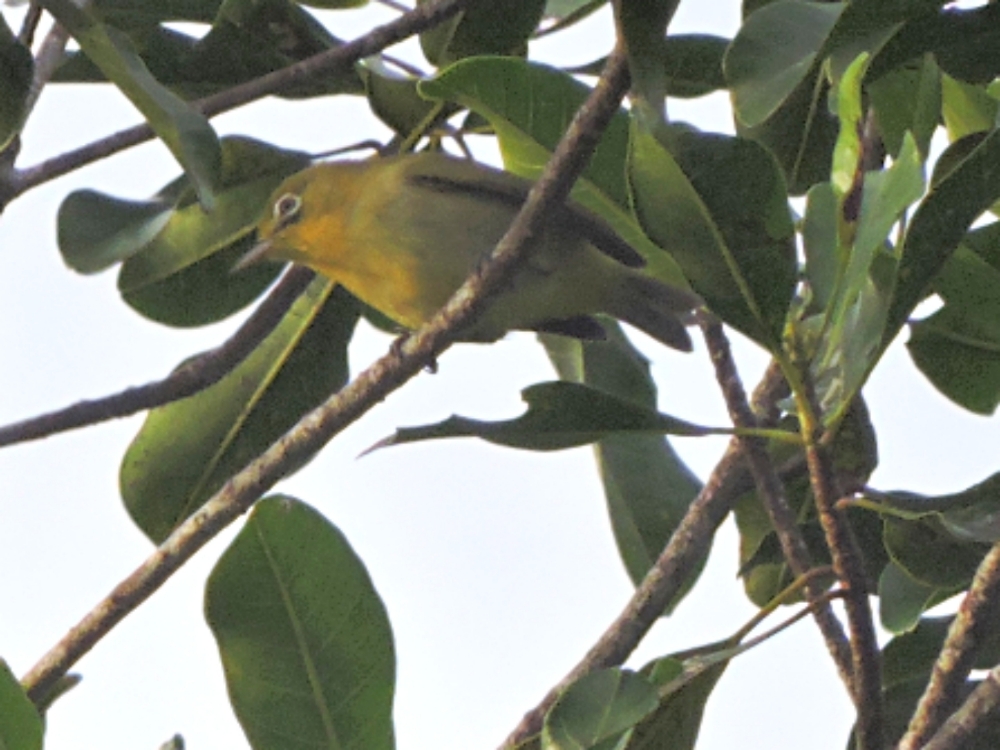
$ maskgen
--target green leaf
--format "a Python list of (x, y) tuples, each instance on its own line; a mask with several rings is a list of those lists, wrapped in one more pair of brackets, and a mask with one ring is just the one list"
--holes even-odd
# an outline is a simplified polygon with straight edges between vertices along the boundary
[[(193, 36), (172, 28), (143, 21), (121, 23), (143, 61), (156, 79), (180, 96), (188, 98), (204, 97), (287, 66), (340, 45), (341, 41), (330, 34), (322, 24), (291, 0), (245, 0), (240, 2), (228, 2), (218, 17), (208, 16), (212, 26), (203, 36)], [(338, 93), (360, 94), (364, 91), (355, 66), (285, 87), (274, 95), (284, 98), (297, 98)], [(53, 82), (106, 81), (105, 77), (83, 52), (70, 52), (53, 75)]]
[(405, 137), (422, 125), (437, 105), (420, 96), (417, 90), (418, 79), (405, 78), (395, 74), (383, 66), (375, 67), (369, 63), (366, 67), (362, 68), (362, 77), (365, 83), (368, 102), (373, 113), (396, 133)]
[(380, 441), (368, 450), (432, 439), (463, 437), (477, 437), (499, 445), (538, 451), (558, 450), (588, 444), (618, 433), (641, 432), (696, 436), (729, 433), (727, 429), (704, 427), (660, 413), (632, 402), (580, 384), (559, 381), (536, 384), (522, 390), (522, 398), (528, 406), (526, 413), (515, 419), (496, 422), (487, 422), (454, 416), (440, 423), (419, 427), (398, 429), (394, 435)]
[(845, 6), (837, 3), (802, 2), (798, 0), (777, 0), (753, 12), (744, 22), (729, 48), (723, 63), (724, 71), (731, 90), (735, 114), (741, 123), (747, 126), (759, 125), (776, 113), (781, 106), (805, 80)]
[[(696, 98), (727, 87), (722, 68), (722, 61), (730, 40), (717, 36), (698, 34), (677, 34), (661, 39), (664, 71), (664, 83), (667, 96), (679, 98)], [(586, 64), (568, 69), (572, 74), (599, 75), (608, 61), (606, 56)]]
[(627, 750), (658, 750), (667, 746), (672, 750), (694, 750), (707, 701), (729, 663), (728, 655), (737, 652), (726, 644), (718, 651), (680, 661), (678, 657), (665, 657), (643, 667), (642, 673), (647, 674), (661, 694), (660, 703), (656, 710), (637, 725), (627, 746)]
[(885, 519), (884, 534), (885, 547), (893, 561), (918, 582), (927, 586), (944, 589), (964, 588), (968, 585), (988, 547), (980, 544), (959, 542), (942, 528), (940, 523), (930, 518), (917, 521), (906, 521), (889, 517)]
[(784, 183), (769, 155), (754, 143), (725, 137), (673, 131), (666, 149), (653, 135), (638, 128), (634, 129), (628, 165), (635, 213), (649, 236), (672, 255), (694, 289), (722, 319), (772, 350), (777, 348), (796, 281), (793, 226), (789, 214)]
[(671, 97), (686, 98), (698, 97), (727, 87), (722, 67), (724, 55), (730, 43), (728, 39), (711, 35), (691, 34), (689, 35), (671, 35), (662, 41), (665, 70), (665, 80), (666, 94)]
[(1000, 172), (1000, 131), (992, 130), (975, 149), (930, 190), (912, 217), (903, 245), (882, 343), (883, 347), (888, 346), (965, 235), (972, 223), (1000, 197), (1000, 180), (995, 178)]
[(308, 165), (311, 158), (303, 152), (282, 150), (248, 138), (232, 137), (223, 140), (223, 168), (215, 209), (206, 214), (198, 204), (190, 201), (188, 184), (184, 179), (165, 188), (164, 192), (176, 195), (175, 206), (158, 233), (142, 245), (147, 236), (132, 229), (127, 248), (130, 258), (123, 264), (118, 279), (119, 290), (128, 304), (147, 317), (169, 325), (182, 326), (202, 325), (226, 317), (250, 302), (274, 279), (280, 267), (266, 264), (238, 273), (232, 273), (233, 266), (253, 245), (252, 231), (272, 192), (284, 178)]
[(6, 662), (0, 659), (0, 746), (5, 750), (42, 750), (44, 726), (41, 718), (19, 682), (10, 669)]
[(575, 682), (563, 693), (547, 714), (542, 731), (542, 749), (547, 750), (606, 750), (622, 746), (619, 743), (629, 730), (657, 707), (657, 694), (653, 685), (642, 675), (626, 670), (607, 669), (587, 674)]
[(899, 154), (903, 144), (904, 134), (911, 132), (924, 158), (929, 152), (931, 139), (938, 126), (941, 115), (942, 99), (942, 75), (934, 59), (929, 55), (919, 59), (916, 63), (893, 70), (869, 84), (867, 89), (883, 141), (890, 155), (894, 157)]
[(813, 70), (785, 100), (781, 106), (766, 120), (751, 127), (743, 124), (737, 120), (736, 127), (739, 136), (758, 142), (772, 153), (783, 171), (791, 195), (799, 195), (815, 184), (828, 180), (833, 149), (838, 133), (838, 123), (825, 104), (830, 86), (820, 66), (816, 65)]
[(0, 15), (0, 150), (1, 152), (20, 131), (25, 115), (34, 69), (33, 57), (30, 50), (18, 41), (4, 19)]
[[(495, 130), (507, 170), (530, 179), (537, 179), (572, 118), (590, 90), (563, 71), (510, 58), (475, 58), (461, 61), (441, 72), (435, 79), (420, 82), (418, 89), (423, 96), (451, 101), (466, 107), (488, 120)], [(618, 234), (644, 256), (648, 263), (647, 272), (668, 283), (683, 286), (685, 282), (682, 274), (671, 258), (647, 238), (631, 213), (624, 166), (628, 147), (629, 118), (621, 111), (612, 120), (591, 156), (588, 166), (573, 192), (574, 199), (604, 218)]]
[(969, 134), (990, 131), (997, 121), (1000, 103), (983, 88), (958, 81), (943, 73), (941, 77), (942, 97), (942, 116), (951, 141), (957, 141)]
[(79, 190), (71, 193), (64, 199), (57, 212), (57, 238), (59, 249), (65, 263), (74, 270), (86, 274), (99, 272), (135, 254), (154, 239), (171, 217), (172, 204), (164, 200), (132, 201), (119, 199), (91, 190)]
[(975, 413), (991, 415), (1000, 403), (1000, 269), (965, 247), (960, 247), (947, 262), (935, 282), (935, 289), (945, 302), (945, 306), (929, 317), (911, 324), (907, 347), (916, 365), (940, 392), (959, 405)]
[(88, 11), (80, 9), (70, 0), (42, 0), (42, 4), (69, 32), (88, 56), (102, 71), (133, 103), (184, 169), (191, 180), (201, 202), (209, 211), (214, 205), (214, 189), (218, 181), (222, 158), (218, 140), (206, 118), (164, 87), (151, 75), (126, 35), (113, 27), (102, 24)]
[(254, 750), (294, 750), (323, 747), (344, 750), (391, 750), (394, 746), (391, 714), (395, 679), (395, 657), (391, 629), (385, 609), (364, 566), (341, 532), (316, 510), (292, 498), (277, 496), (260, 501), (241, 531), (214, 567), (206, 585), (205, 616), (218, 645), (232, 706)]
[(668, 25), (678, 6), (680, 0), (616, 0), (614, 4), (619, 35), (624, 45), (628, 59), (635, 112), (644, 119), (649, 128), (665, 122), (666, 76), (666, 64), (664, 39)]
[(837, 286), (841, 271), (841, 264), (838, 253), (838, 201), (830, 182), (823, 182), (815, 185), (808, 191), (802, 229), (802, 239), (806, 262), (804, 272), (809, 284), (814, 309), (827, 309), (837, 291)]
[[(885, 567), (879, 579), (878, 588), (880, 623), (886, 630), (897, 635), (911, 631), (917, 626), (923, 613), (953, 594), (956, 589), (943, 589), (917, 580), (911, 576), (900, 565), (890, 561)], [(886, 686), (892, 685), (887, 677)]]
[[(474, 4), (431, 29), (420, 34), (420, 44), (426, 59), (436, 67), (444, 67), (466, 57), (496, 55), (522, 55), (526, 53), (528, 39), (541, 21), (545, 6), (545, 0), (496, 0), (485, 4)], [(426, 4), (427, 0), (418, 0), (418, 5)]]
[[(596, 443), (594, 449), (618, 550), (631, 580), (636, 586), (645, 577), (683, 517), (701, 487), (699, 480), (674, 451), (669, 441), (661, 435), (632, 434), (612, 436)], [(605, 324), (609, 339), (604, 342), (583, 342), (560, 336), (539, 336), (561, 379), (590, 386), (650, 409), (656, 409), (656, 387), (650, 375), (648, 362), (629, 342), (616, 323)], [(684, 591), (667, 609), (668, 614), (696, 581), (704, 561), (696, 569)]]
[(883, 351), (889, 302), (887, 293), (873, 279), (873, 267), (888, 242), (890, 231), (924, 189), (923, 165), (919, 151), (911, 136), (907, 133), (901, 152), (888, 170), (866, 173), (861, 184), (861, 207), (855, 222), (847, 216), (854, 192), (848, 188), (841, 205), (841, 232), (850, 242), (849, 248), (838, 250), (843, 259), (836, 289), (828, 308), (827, 334), (816, 365), (818, 381), (829, 383), (824, 400), (836, 419), (855, 397)]
[[(830, 181), (839, 200), (845, 201), (862, 173), (862, 150), (861, 137), (863, 128), (862, 119), (861, 83), (870, 59), (870, 55), (864, 52), (852, 61), (841, 77), (836, 90), (836, 112), (839, 123), (839, 134), (834, 149)], [(853, 216), (846, 219), (850, 222), (855, 221)]]
[(157, 544), (222, 486), (225, 481), (273, 443), (303, 415), (320, 404), (348, 380), (347, 347), (358, 317), (358, 305), (354, 299), (327, 279), (317, 278), (295, 303), (275, 330), (241, 363), (220, 381), (189, 398), (152, 410), (124, 456), (120, 471), (120, 487), (127, 511), (139, 528)]

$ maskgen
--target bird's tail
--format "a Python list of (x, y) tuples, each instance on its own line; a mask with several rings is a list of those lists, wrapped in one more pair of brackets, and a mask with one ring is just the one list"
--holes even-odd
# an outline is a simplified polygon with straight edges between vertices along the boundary
[(629, 271), (626, 282), (621, 285), (616, 303), (616, 309), (608, 311), (614, 316), (634, 326), (668, 346), (683, 351), (690, 351), (692, 347), (691, 339), (687, 332), (684, 319), (689, 318), (692, 311), (703, 303), (700, 297), (692, 292), (671, 286), (637, 271)]

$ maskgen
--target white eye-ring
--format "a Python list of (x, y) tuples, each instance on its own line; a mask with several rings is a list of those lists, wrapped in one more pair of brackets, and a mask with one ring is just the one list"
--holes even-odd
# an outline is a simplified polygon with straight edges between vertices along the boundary
[(291, 193), (285, 193), (274, 202), (273, 213), (275, 220), (282, 225), (290, 223), (297, 215), (301, 209), (302, 201), (301, 196)]

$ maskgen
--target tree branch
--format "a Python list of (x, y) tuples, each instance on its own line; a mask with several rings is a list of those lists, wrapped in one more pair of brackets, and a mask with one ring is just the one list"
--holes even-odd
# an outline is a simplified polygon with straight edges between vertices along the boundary
[[(813, 568), (811, 557), (798, 525), (796, 517), (785, 496), (784, 487), (767, 450), (766, 441), (759, 438), (738, 438), (754, 481), (758, 494), (777, 534), (785, 558), (795, 577), (805, 577)], [(738, 428), (754, 428), (760, 425), (748, 403), (722, 325), (709, 314), (702, 313), (699, 317), (705, 340), (734, 426)], [(811, 610), (841, 677), (853, 699), (855, 690), (850, 646), (842, 627), (835, 615), (825, 594), (825, 586), (814, 578), (809, 578), (805, 587)]]
[(116, 394), (93, 400), (81, 402), (59, 410), (0, 427), (0, 447), (42, 438), (58, 433), (126, 416), (185, 398), (217, 382), (253, 350), (273, 329), (313, 278), (312, 272), (302, 268), (292, 268), (235, 334), (220, 346), (186, 363), (162, 380), (131, 388)]
[(853, 695), (858, 718), (855, 733), (858, 750), (881, 750), (884, 743), (881, 668), (881, 655), (876, 636), (861, 553), (846, 518), (836, 504), (841, 494), (826, 446), (821, 444), (821, 428), (816, 417), (820, 412), (808, 373), (803, 373), (801, 393), (795, 393), (812, 489), (821, 527), (830, 551), (834, 568), (845, 589), (844, 601), (849, 629), (853, 669)]
[(989, 671), (981, 683), (969, 696), (959, 710), (952, 714), (944, 724), (930, 740), (922, 746), (922, 750), (961, 750), (967, 746), (967, 742), (981, 723), (995, 712), (1000, 702), (1000, 665)]
[[(743, 452), (741, 441), (733, 437), (726, 451), (672, 535), (666, 546), (623, 610), (579, 663), (555, 686), (550, 690), (538, 705), (527, 713), (503, 743), (502, 750), (511, 749), (540, 732), (545, 715), (566, 688), (581, 677), (594, 671), (622, 664), (685, 585), (708, 549), (714, 534), (741, 493), (735, 490), (742, 484)], [(772, 364), (755, 393), (754, 404), (759, 411), (769, 411), (772, 404), (786, 392), (786, 385), (779, 368)]]
[(918, 750), (943, 723), (947, 715), (959, 703), (962, 688), (973, 666), (978, 649), (995, 626), (1000, 610), (1000, 544), (995, 544), (982, 561), (955, 617), (934, 667), (927, 687), (918, 704), (906, 732), (898, 745), (898, 750)]
[[(419, 32), (434, 26), (478, 0), (438, 0), (421, 5), (387, 24), (375, 28), (361, 37), (276, 71), (193, 102), (195, 108), (208, 116), (213, 116), (279, 91), (288, 86), (353, 65), (362, 58), (372, 55)], [(149, 140), (156, 135), (146, 123), (120, 131), (82, 147), (59, 155), (34, 166), (16, 171), (10, 180), (8, 197), (12, 198), (34, 187), (88, 164)]]
[(306, 461), (338, 433), (384, 399), (450, 346), (462, 328), (470, 324), (495, 292), (502, 290), (504, 282), (527, 251), (529, 241), (541, 231), (552, 208), (565, 201), (625, 94), (628, 86), (628, 73), (623, 53), (616, 49), (597, 85), (575, 116), (538, 182), (532, 188), (524, 205), (488, 261), (467, 280), (446, 305), (429, 323), (400, 343), (321, 406), (301, 419), (296, 426), (236, 475), (167, 538), (150, 557), (107, 596), (23, 677), (22, 682), (32, 701), (40, 704), (59, 679), (124, 617), (144, 601), (207, 542), (248, 509), (264, 493)]

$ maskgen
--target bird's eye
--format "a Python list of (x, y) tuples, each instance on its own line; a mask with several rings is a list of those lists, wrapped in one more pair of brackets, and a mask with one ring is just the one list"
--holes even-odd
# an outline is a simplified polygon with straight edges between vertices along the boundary
[(274, 217), (277, 222), (282, 225), (286, 225), (293, 221), (301, 209), (302, 201), (301, 197), (292, 193), (286, 193), (277, 199), (274, 204), (273, 211)]

